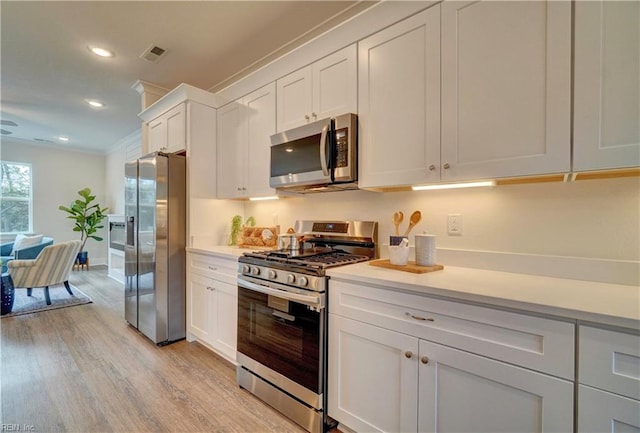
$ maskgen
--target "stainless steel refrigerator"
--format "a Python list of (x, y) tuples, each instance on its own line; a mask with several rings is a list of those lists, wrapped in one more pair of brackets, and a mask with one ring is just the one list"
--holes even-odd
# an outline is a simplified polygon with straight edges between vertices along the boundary
[(125, 320), (157, 344), (166, 344), (186, 337), (186, 282), (185, 278), (186, 214), (186, 157), (170, 154), (154, 153), (125, 164), (125, 210), (126, 232), (125, 257)]

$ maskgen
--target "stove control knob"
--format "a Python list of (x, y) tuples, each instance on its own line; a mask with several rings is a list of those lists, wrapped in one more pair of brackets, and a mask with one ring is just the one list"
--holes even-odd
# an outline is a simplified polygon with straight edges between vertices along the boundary
[(276, 279), (277, 275), (277, 273), (273, 270), (269, 270), (268, 273), (268, 278), (271, 279)]
[(242, 273), (245, 274), (251, 273), (250, 272), (250, 266), (248, 265), (243, 265), (242, 269)]
[(289, 274), (287, 277), (287, 281), (290, 285), (291, 284), (295, 283), (296, 279), (295, 275), (293, 274)]
[(308, 281), (307, 277), (304, 277), (304, 276), (300, 278), (298, 284), (299, 286), (304, 287), (308, 285)]
[(256, 267), (252, 267), (254, 268), (251, 268), (251, 274), (256, 276), (260, 275), (260, 268)]

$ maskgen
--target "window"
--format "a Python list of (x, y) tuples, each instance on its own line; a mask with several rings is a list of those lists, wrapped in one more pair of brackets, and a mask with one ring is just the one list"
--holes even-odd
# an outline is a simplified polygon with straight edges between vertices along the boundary
[(1, 175), (0, 208), (0, 232), (5, 233), (27, 233), (32, 231), (32, 169), (31, 164), (5, 161), (0, 161)]

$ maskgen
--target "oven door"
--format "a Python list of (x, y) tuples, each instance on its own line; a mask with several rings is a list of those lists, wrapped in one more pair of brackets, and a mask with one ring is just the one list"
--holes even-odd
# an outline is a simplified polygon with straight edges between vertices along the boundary
[(323, 359), (324, 355), (326, 311), (324, 307), (324, 293), (312, 292), (308, 295), (300, 292), (288, 292), (279, 284), (265, 282), (241, 275), (238, 279), (238, 327), (237, 342), (238, 360), (241, 365), (317, 409), (322, 409), (323, 382), (324, 378)]

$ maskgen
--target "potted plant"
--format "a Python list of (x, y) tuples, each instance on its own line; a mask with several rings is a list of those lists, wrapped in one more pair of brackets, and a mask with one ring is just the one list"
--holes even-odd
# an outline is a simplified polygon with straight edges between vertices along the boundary
[(90, 238), (100, 242), (104, 239), (96, 234), (97, 230), (104, 227), (101, 223), (106, 217), (107, 208), (101, 208), (98, 203), (93, 203), (96, 197), (91, 194), (91, 189), (87, 187), (77, 192), (82, 199), (77, 199), (68, 207), (61, 205), (58, 209), (69, 214), (67, 218), (74, 220), (75, 224), (73, 231), (80, 232), (82, 244), (77, 259), (76, 263), (80, 265), (87, 264), (88, 256), (88, 252), (83, 250), (87, 241)]

